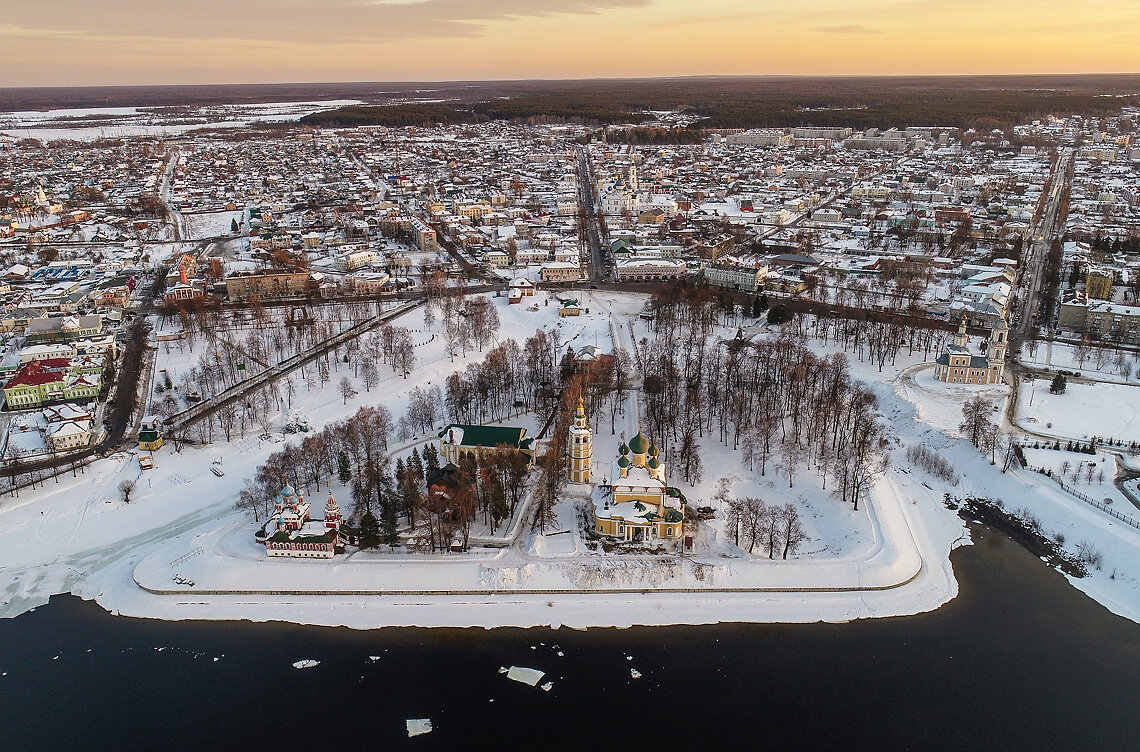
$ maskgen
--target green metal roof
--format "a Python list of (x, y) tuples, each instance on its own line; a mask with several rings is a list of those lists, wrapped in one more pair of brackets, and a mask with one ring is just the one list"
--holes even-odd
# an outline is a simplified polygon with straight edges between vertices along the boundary
[(532, 442), (532, 438), (524, 438), (525, 428), (517, 427), (489, 426), (452, 424), (440, 431), (438, 435), (441, 439), (445, 437), (450, 429), (460, 429), (462, 433), (461, 446), (493, 448), (505, 444), (515, 448), (530, 451)]

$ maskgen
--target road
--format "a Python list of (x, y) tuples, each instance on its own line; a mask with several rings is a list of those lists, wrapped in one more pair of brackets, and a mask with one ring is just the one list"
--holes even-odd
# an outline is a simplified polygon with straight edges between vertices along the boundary
[(1067, 190), (1070, 171), (1072, 164), (1072, 151), (1066, 150), (1059, 155), (1051, 176), (1050, 186), (1040, 219), (1032, 229), (1029, 246), (1015, 285), (1015, 293), (1021, 317), (1011, 329), (1009, 352), (1015, 363), (1019, 356), (1021, 344), (1030, 336), (1032, 327), (1035, 321), (1045, 328), (1051, 324), (1054, 301), (1042, 299), (1043, 285), (1048, 284), (1044, 277), (1046, 264), (1052, 242), (1060, 239), (1064, 228), (1058, 226)]
[(578, 166), (579, 207), (580, 215), (584, 212), (589, 256), (589, 280), (599, 282), (605, 279), (605, 263), (608, 256), (608, 248), (603, 246), (598, 218), (594, 176), (589, 158), (585, 147), (577, 146)]

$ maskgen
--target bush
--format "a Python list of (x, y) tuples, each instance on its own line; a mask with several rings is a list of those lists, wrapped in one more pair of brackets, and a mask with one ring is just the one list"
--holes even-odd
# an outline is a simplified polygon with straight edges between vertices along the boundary
[(1077, 560), (1083, 564), (1093, 567), (1099, 571), (1103, 563), (1103, 556), (1089, 541), (1085, 540), (1077, 544), (1076, 549)]
[(925, 444), (908, 447), (906, 454), (908, 462), (912, 465), (924, 470), (932, 475), (948, 482), (953, 486), (958, 486), (959, 478), (951, 463)]

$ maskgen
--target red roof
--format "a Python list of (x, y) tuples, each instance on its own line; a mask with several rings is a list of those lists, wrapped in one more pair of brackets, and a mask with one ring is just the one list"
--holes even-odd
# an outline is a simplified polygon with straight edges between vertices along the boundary
[(20, 386), (35, 386), (63, 381), (63, 373), (70, 366), (71, 358), (48, 358), (40, 360), (31, 361), (22, 365), (11, 379), (6, 383), (4, 388), (12, 388)]

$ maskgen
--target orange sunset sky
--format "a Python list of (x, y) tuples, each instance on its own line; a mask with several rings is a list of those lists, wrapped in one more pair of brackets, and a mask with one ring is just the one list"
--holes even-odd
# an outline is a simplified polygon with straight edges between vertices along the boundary
[(618, 77), (724, 74), (916, 74), (1137, 72), (1140, 68), (1140, 3), (1135, 0), (987, 0), (911, 1), (624, 0), (55, 0), (48, 6), (25, 4), (0, 16), (0, 86), (329, 81), (374, 81)]

